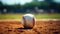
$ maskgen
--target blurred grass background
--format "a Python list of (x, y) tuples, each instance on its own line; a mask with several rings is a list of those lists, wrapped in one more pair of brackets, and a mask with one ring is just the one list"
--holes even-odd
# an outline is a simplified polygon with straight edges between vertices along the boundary
[[(32, 14), (38, 19), (60, 19), (60, 14)], [(21, 14), (0, 14), (0, 19), (21, 19), (24, 14), (20, 13)]]

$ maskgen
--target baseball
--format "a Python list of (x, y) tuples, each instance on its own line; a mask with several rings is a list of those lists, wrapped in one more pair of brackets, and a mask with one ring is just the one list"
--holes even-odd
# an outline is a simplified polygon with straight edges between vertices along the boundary
[(22, 20), (24, 28), (33, 28), (35, 24), (35, 19), (34, 15), (30, 14), (25, 14), (24, 16), (23, 14)]

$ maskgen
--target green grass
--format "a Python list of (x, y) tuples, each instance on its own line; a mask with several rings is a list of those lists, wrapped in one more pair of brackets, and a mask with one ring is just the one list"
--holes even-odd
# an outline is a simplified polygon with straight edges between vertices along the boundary
[[(37, 19), (49, 19), (47, 18), (56, 19), (60, 19), (60, 14), (34, 14)], [(21, 19), (24, 14), (0, 14), (0, 19)]]
[(60, 19), (60, 14), (38, 14), (40, 15), (35, 15), (37, 19), (49, 19), (47, 18), (56, 19)]

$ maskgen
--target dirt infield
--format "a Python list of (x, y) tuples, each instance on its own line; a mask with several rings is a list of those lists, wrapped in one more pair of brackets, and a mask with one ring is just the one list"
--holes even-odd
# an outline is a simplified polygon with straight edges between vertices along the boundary
[(22, 24), (20, 19), (1, 19), (0, 22), (0, 34), (60, 34), (60, 19), (37, 19), (35, 25), (33, 29), (25, 29)]

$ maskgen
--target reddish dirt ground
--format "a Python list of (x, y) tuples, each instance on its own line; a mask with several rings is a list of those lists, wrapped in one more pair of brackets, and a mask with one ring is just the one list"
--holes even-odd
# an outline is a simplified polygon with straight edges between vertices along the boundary
[(40, 19), (36, 20), (35, 26), (31, 29), (25, 29), (22, 24), (20, 20), (18, 19), (4, 19), (0, 20), (0, 34), (60, 34), (60, 19), (55, 20), (57, 19)]

